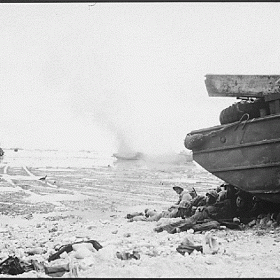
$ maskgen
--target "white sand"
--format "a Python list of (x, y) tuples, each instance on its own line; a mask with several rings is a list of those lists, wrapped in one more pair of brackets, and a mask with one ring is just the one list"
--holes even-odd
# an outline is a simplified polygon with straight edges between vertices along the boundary
[[(0, 215), (0, 260), (12, 254), (26, 261), (33, 259), (43, 262), (47, 265), (52, 265), (70, 262), (72, 267), (77, 268), (78, 277), (134, 278), (145, 277), (153, 278), (158, 277), (171, 278), (219, 277), (223, 278), (242, 277), (280, 277), (279, 255), (280, 228), (255, 228), (239, 231), (226, 229), (222, 230), (211, 230), (212, 235), (217, 238), (219, 250), (216, 254), (206, 254), (195, 251), (189, 255), (182, 255), (175, 250), (187, 236), (197, 244), (202, 244), (204, 233), (196, 234), (185, 232), (174, 234), (169, 234), (165, 232), (158, 233), (153, 230), (158, 222), (128, 222), (124, 215), (137, 211), (142, 211), (146, 208), (153, 208), (159, 210), (165, 208), (177, 199), (171, 187), (174, 181), (179, 182), (186, 174), (180, 174), (164, 171), (153, 171), (149, 173), (142, 173), (101, 169), (95, 173), (91, 170), (77, 170), (76, 176), (56, 175), (57, 187), (53, 188), (37, 181), (28, 185), (21, 181), (22, 177), (17, 177), (16, 187), (9, 185), (10, 181), (1, 181), (0, 191), (3, 199), (10, 196), (10, 200), (3, 201), (1, 208), (11, 206), (11, 212), (24, 207), (28, 210), (24, 215), (16, 214)], [(89, 239), (97, 240), (103, 247), (100, 251), (91, 252), (84, 259), (75, 259), (75, 252), (70, 252), (61, 259), (48, 263), (47, 259), (57, 246)], [(211, 186), (215, 185), (215, 181), (211, 176), (208, 180), (206, 175), (190, 169), (188, 175), (197, 186), (198, 190), (202, 183)], [(140, 255), (140, 259), (121, 260), (116, 257), (116, 252), (131, 252), (136, 249)], [(47, 203), (58, 206), (55, 210), (40, 214), (33, 210), (33, 206), (42, 207)], [(34, 278), (48, 276), (33, 270), (16, 276)], [(44, 253), (28, 257), (27, 250), (40, 247)], [(98, 179), (99, 187), (88, 185), (91, 180), (83, 180), (83, 178), (89, 179), (93, 178)], [(73, 273), (68, 272), (62, 277), (73, 277)], [(24, 194), (21, 200), (14, 195)], [(145, 184), (154, 187), (145, 188)], [(0, 275), (7, 277), (14, 277), (7, 275)], [(128, 183), (133, 181), (132, 186)], [(85, 190), (88, 195), (83, 194)]]

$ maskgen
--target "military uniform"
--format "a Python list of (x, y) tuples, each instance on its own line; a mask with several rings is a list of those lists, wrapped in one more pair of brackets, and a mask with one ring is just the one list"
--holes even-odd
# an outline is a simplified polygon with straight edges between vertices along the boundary
[(191, 194), (190, 196), (189, 192), (184, 190), (185, 191), (182, 191), (179, 195), (179, 199), (177, 203), (174, 204), (177, 205), (180, 207), (184, 207), (188, 204), (189, 204), (192, 199)]

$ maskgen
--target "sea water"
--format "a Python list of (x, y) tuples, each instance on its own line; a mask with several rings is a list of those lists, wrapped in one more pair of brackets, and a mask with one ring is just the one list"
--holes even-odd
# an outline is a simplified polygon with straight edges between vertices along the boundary
[(82, 150), (78, 151), (68, 150), (50, 150), (36, 149), (32, 150), (30, 149), (26, 149), (15, 151), (11, 149), (4, 150), (5, 153), (1, 160), (1, 165), (6, 164), (18, 166), (22, 165), (26, 166), (41, 167), (57, 167), (66, 168), (70, 167), (81, 168), (90, 168), (94, 166), (107, 166), (113, 163), (114, 159), (111, 153), (107, 151), (94, 151)]

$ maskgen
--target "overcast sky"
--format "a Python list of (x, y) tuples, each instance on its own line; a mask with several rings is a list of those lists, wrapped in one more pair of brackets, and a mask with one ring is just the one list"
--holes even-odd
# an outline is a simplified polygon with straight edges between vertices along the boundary
[(0, 113), (0, 146), (5, 147), (87, 149), (117, 151), (120, 146), (146, 152), (156, 151), (160, 152), (184, 150), (184, 138), (191, 130), (218, 125), (220, 111), (233, 103), (237, 99), (209, 97), (204, 84), (205, 74), (280, 74), (280, 34), (278, 28), (280, 24), (280, 3), (188, 3), (146, 3), (114, 3), (0, 4), (0, 60)]

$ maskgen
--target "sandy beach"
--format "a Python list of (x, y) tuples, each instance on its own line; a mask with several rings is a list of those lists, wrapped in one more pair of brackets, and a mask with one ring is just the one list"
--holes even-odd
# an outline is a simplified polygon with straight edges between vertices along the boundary
[[(280, 271), (278, 260), (279, 253), (280, 231), (278, 227), (262, 228), (258, 226), (236, 230), (225, 228), (211, 230), (210, 234), (217, 242), (218, 250), (213, 254), (203, 253), (195, 250), (190, 254), (182, 255), (175, 250), (186, 237), (196, 244), (202, 244), (207, 232), (195, 232), (191, 231), (170, 234), (165, 231), (158, 233), (153, 230), (160, 222), (128, 222), (126, 215), (135, 211), (144, 212), (144, 208), (152, 208), (161, 211), (177, 201), (176, 193), (171, 188), (175, 184), (194, 186), (198, 193), (204, 194), (209, 189), (214, 188), (222, 182), (190, 161), (186, 163), (150, 162), (135, 161), (131, 162), (116, 162), (88, 167), (82, 167), (53, 164), (52, 166), (42, 163), (24, 164), (24, 158), (17, 158), (11, 153), (2, 162), (0, 170), (1, 211), (0, 220), (0, 257), (2, 261), (9, 256), (13, 255), (26, 262), (36, 260), (50, 266), (69, 264), (75, 271), (66, 272), (60, 277), (87, 277), (91, 278), (102, 277), (122, 278), (155, 277), (183, 277), (187, 278), (214, 277), (230, 278), (235, 277), (279, 277)], [(60, 246), (86, 240), (97, 240), (103, 248), (80, 258), (73, 251), (54, 261), (47, 262), (48, 257)], [(45, 273), (31, 270), (22, 274), (12, 275), (0, 274), (0, 277), (52, 277)], [(124, 260), (117, 258), (116, 253), (137, 251), (141, 258)], [(80, 152), (77, 157), (90, 156)]]

